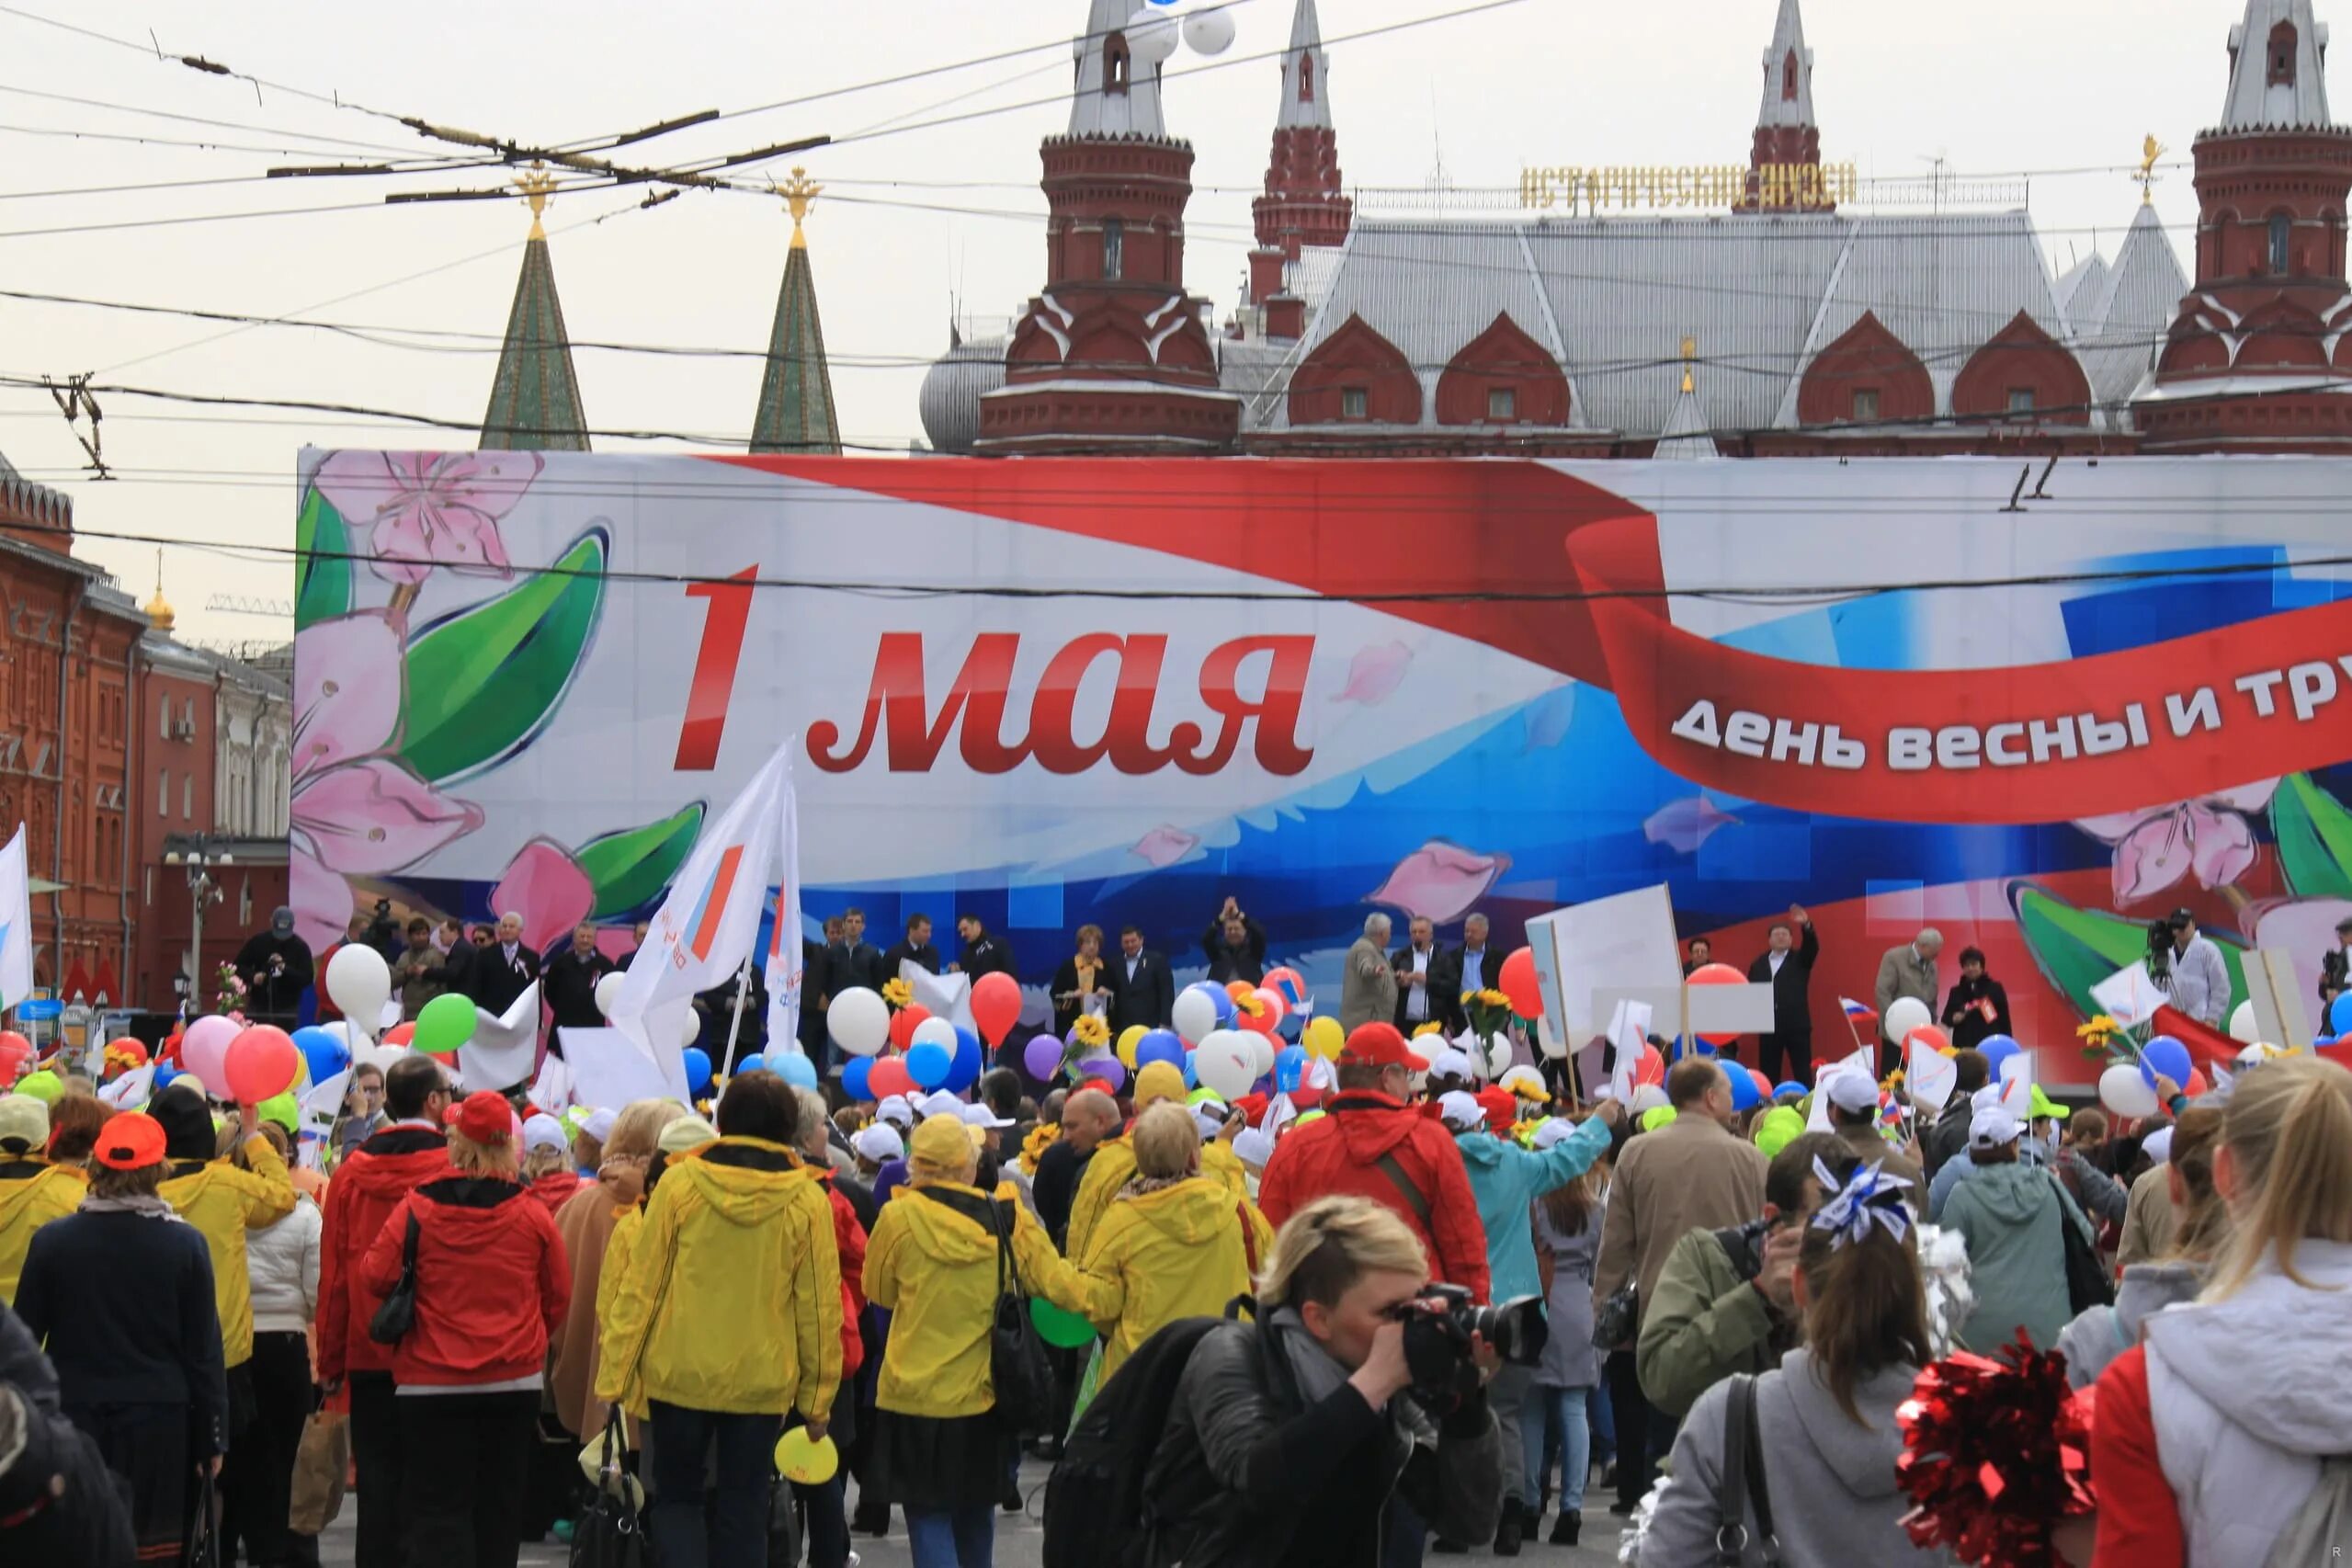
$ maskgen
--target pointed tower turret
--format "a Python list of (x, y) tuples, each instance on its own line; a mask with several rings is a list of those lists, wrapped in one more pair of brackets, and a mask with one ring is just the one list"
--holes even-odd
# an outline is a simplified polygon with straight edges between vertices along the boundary
[(1043, 190), (1049, 204), (1047, 283), (1016, 324), (1006, 353), (1006, 384), (981, 399), (980, 452), (1163, 452), (1214, 450), (1230, 445), (1239, 424), (1239, 401), (1221, 388), (1199, 301), (1187, 294), (1184, 274), (1185, 215), (1194, 155), (1189, 144), (1166, 135), (1161, 115), (1160, 65), (1177, 45), (1180, 17), (1153, 14), (1129, 32), (1126, 0), (1091, 0), (1087, 32), (1076, 42), (1077, 68), (1068, 133), (1042, 143)]
[(1763, 56), (1763, 85), (1757, 121), (1752, 141), (1751, 169), (1744, 195), (1734, 210), (1754, 212), (1822, 212), (1835, 210), (1821, 174), (1820, 140), (1812, 97), (1813, 53), (1805, 42), (1799, 0), (1780, 0), (1773, 38)]
[(807, 178), (804, 168), (794, 167), (790, 182), (774, 187), (786, 203), (793, 222), (749, 450), (755, 452), (840, 455), (841, 442), (803, 225), (810, 204), (823, 188)]
[(541, 217), (556, 183), (541, 164), (535, 163), (515, 181), (532, 214), (531, 227), (479, 442), (483, 449), (590, 450), (590, 442)]
[(1290, 40), (1282, 58), (1282, 86), (1264, 194), (1252, 204), (1258, 248), (1250, 255), (1250, 303), (1258, 304), (1282, 289), (1284, 263), (1296, 260), (1304, 245), (1340, 245), (1346, 238), (1352, 219), (1352, 202), (1343, 192), (1328, 87), (1328, 67), (1314, 0), (1296, 0)]
[(2343, 391), (2352, 358), (2352, 286), (2346, 282), (2346, 199), (2352, 187), (2352, 130), (2332, 122), (2324, 76), (2327, 29), (2314, 19), (2312, 0), (2246, 0), (2244, 20), (2229, 33), (2230, 78), (2221, 123), (2200, 133), (2193, 147), (2199, 207), (2195, 284), (2178, 312), (2157, 365), (2154, 390), (2132, 410), (2150, 450), (2199, 451), (2352, 448), (2352, 401)]

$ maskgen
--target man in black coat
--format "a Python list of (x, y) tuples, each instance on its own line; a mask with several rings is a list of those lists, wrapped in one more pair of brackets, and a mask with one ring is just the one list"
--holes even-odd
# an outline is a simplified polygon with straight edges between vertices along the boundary
[(1807, 1081), (1812, 1064), (1812, 1027), (1808, 987), (1820, 949), (1817, 935), (1805, 909), (1792, 903), (1785, 919), (1774, 923), (1768, 933), (1768, 949), (1750, 965), (1746, 977), (1751, 983), (1771, 985), (1774, 993), (1775, 1029), (1759, 1037), (1759, 1067), (1768, 1080), (1784, 1083), (1784, 1061), (1788, 1077)]
[(961, 971), (976, 982), (983, 974), (1000, 972), (1017, 977), (1014, 959), (1008, 944), (987, 931), (983, 922), (975, 915), (967, 914), (958, 917), (957, 927), (962, 944), (958, 961), (949, 966), (951, 971)]
[(476, 950), (468, 970), (469, 994), (476, 1006), (496, 1017), (503, 1016), (529, 985), (540, 977), (540, 958), (522, 942), (523, 924), (520, 915), (509, 912), (499, 919), (494, 942)]
[(1467, 1026), (1467, 1017), (1459, 998), (1461, 988), (1459, 971), (1454, 968), (1452, 955), (1436, 944), (1432, 921), (1417, 915), (1409, 924), (1407, 943), (1391, 954), (1391, 966), (1396, 974), (1398, 996), (1393, 1023), (1409, 1037), (1425, 1022), (1437, 1021), (1450, 1038)]
[(313, 957), (308, 944), (295, 933), (295, 917), (290, 908), (281, 906), (274, 910), (268, 929), (253, 935), (238, 952), (234, 967), (248, 987), (247, 1008), (249, 1015), (267, 1017), (294, 1016), (302, 992), (313, 983)]
[(905, 937), (883, 954), (878, 985), (900, 975), (902, 962), (911, 960), (935, 976), (942, 971), (938, 950), (931, 943), (932, 923), (926, 915), (917, 914), (907, 918)]
[(1120, 952), (1108, 966), (1112, 993), (1111, 1023), (1114, 1037), (1133, 1026), (1154, 1028), (1170, 1027), (1175, 989), (1172, 973), (1165, 954), (1146, 949), (1139, 928), (1128, 924), (1120, 932)]
[(838, 941), (828, 941), (825, 993), (828, 997), (854, 986), (878, 991), (886, 980), (897, 977), (895, 966), (885, 969), (883, 950), (865, 938), (866, 918), (861, 909), (852, 906), (840, 916), (841, 932)]
[(1267, 940), (1265, 929), (1240, 909), (1235, 899), (1229, 895), (1204, 934), (1201, 943), (1209, 960), (1208, 979), (1221, 986), (1240, 978), (1254, 986), (1263, 983)]
[(595, 926), (584, 922), (574, 928), (570, 945), (549, 961), (543, 973), (543, 996), (551, 1009), (556, 1028), (598, 1028), (606, 1022), (594, 998), (597, 984), (606, 975), (616, 971), (614, 961), (597, 949)]

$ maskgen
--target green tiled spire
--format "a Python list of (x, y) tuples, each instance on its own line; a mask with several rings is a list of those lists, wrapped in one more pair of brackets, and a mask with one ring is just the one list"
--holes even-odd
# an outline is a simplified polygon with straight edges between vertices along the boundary
[(811, 266), (801, 224), (810, 203), (821, 189), (796, 166), (790, 183), (777, 188), (790, 208), (793, 230), (769, 344), (751, 444), (752, 452), (840, 455), (841, 443)]
[(541, 216), (555, 182), (536, 165), (517, 182), (532, 210), (532, 223), (479, 442), (483, 449), (590, 450), (590, 443)]

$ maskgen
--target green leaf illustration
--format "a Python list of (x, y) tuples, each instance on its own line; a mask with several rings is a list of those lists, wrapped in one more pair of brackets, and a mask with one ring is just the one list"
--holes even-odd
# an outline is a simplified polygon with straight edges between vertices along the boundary
[(609, 537), (600, 526), (583, 534), (557, 559), (552, 571), (533, 575), (507, 592), (437, 622), (412, 642), (408, 650), (403, 756), (422, 777), (437, 784), (478, 772), (522, 749), (551, 721), (584, 658), (600, 615)]
[(662, 892), (693, 847), (707, 808), (698, 801), (667, 818), (635, 828), (601, 835), (581, 846), (575, 857), (595, 888), (592, 918), (604, 919), (648, 904)]
[(2270, 811), (2281, 870), (2291, 891), (2300, 898), (2352, 899), (2352, 814), (2306, 773), (2285, 777), (2272, 797)]
[[(2087, 1019), (2102, 1011), (2090, 988), (2147, 956), (2147, 922), (2107, 912), (2079, 908), (2029, 881), (2012, 882), (2008, 892), (2018, 926), (2042, 975)], [(2220, 949), (2232, 985), (2232, 998), (2222, 1016), (2249, 994), (2242, 968), (2245, 944), (2233, 937), (2208, 930), (2202, 933)]]
[(340, 514), (314, 486), (306, 493), (297, 521), (296, 624), (299, 629), (349, 612), (352, 562), (345, 555), (350, 549), (348, 530)]

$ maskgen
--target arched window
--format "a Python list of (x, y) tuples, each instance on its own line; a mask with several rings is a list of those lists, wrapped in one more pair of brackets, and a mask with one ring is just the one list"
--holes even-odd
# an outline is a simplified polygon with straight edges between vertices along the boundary
[(1122, 34), (1114, 32), (1106, 35), (1104, 41), (1104, 90), (1106, 94), (1126, 94), (1130, 81), (1130, 58), (1127, 41)]
[(2298, 34), (2292, 24), (2282, 21), (2273, 28), (2268, 37), (2267, 85), (2293, 86), (2296, 83)]
[(1798, 97), (1799, 79), (1799, 62), (1793, 48), (1784, 57), (1782, 75), (1781, 97), (1784, 101), (1793, 101)]
[(1315, 101), (1316, 93), (1315, 79), (1315, 62), (1312, 54), (1303, 54), (1301, 61), (1299, 96), (1301, 103), (1311, 103)]
[(2273, 214), (2268, 222), (2268, 270), (2274, 275), (2286, 275), (2290, 270), (2290, 247), (2291, 226), (2290, 218), (2284, 214)]
[(1113, 216), (1103, 221), (1103, 258), (1102, 278), (1107, 280), (1118, 280), (1123, 277), (1123, 221)]

